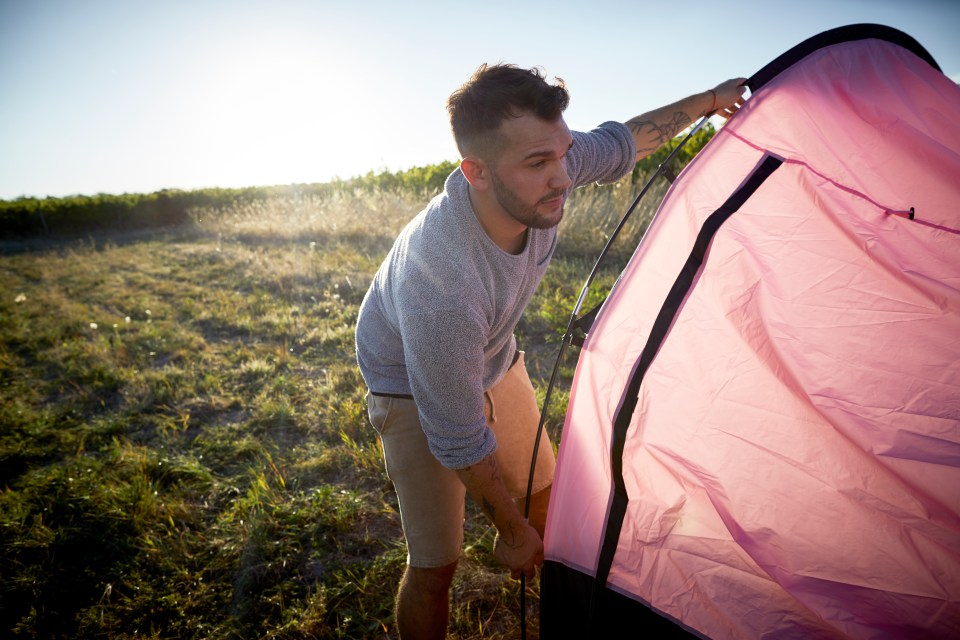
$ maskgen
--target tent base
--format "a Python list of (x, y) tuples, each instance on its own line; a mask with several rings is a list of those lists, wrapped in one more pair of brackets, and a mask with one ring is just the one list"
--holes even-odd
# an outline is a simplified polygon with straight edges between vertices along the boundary
[(607, 638), (622, 637), (626, 630), (630, 638), (673, 639), (690, 639), (699, 637), (670, 619), (662, 616), (641, 602), (627, 597), (605, 588), (599, 593), (592, 621), (589, 606), (595, 582), (595, 578), (553, 561), (548, 561), (543, 564), (541, 586), (541, 610), (540, 633), (542, 639), (589, 638)]

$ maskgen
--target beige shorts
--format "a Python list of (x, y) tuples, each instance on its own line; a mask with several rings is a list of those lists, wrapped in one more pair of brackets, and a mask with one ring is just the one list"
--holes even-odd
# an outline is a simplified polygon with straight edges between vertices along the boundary
[[(407, 564), (414, 567), (431, 568), (449, 565), (459, 558), (463, 540), (465, 488), (455, 472), (442, 466), (429, 450), (414, 401), (406, 398), (367, 394), (369, 420), (381, 437), (387, 474), (395, 486), (400, 507), (401, 521), (408, 548)], [(525, 497), (540, 412), (521, 352), (519, 358), (495, 387), (485, 393), (484, 413), (488, 424), (495, 434), (498, 445), (495, 456), (508, 492), (517, 500)], [(555, 465), (555, 454), (545, 430), (539, 447), (532, 494), (551, 486)]]

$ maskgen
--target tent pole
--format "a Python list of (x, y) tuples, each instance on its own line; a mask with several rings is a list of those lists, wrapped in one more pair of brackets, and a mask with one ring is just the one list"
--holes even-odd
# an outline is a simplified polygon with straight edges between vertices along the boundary
[(667, 174), (671, 162), (686, 144), (705, 124), (708, 120), (708, 116), (705, 116), (693, 126), (686, 136), (659, 166), (642, 188), (620, 221), (608, 240), (597, 259), (594, 266), (587, 279), (573, 313), (574, 317), (579, 313), (582, 303), (590, 286), (612, 245), (643, 198), (652, 186), (657, 178)]
[(524, 518), (529, 517), (529, 503), (531, 496), (534, 477), (535, 463), (545, 422), (546, 413), (559, 370), (559, 366), (566, 347), (570, 342), (574, 324), (585, 300), (591, 285), (613, 243), (642, 199), (649, 190), (656, 179), (663, 174), (667, 166), (691, 137), (699, 131), (709, 118), (705, 117), (698, 122), (658, 168), (645, 184), (620, 221), (598, 257), (581, 291), (568, 323), (549, 381), (544, 401), (535, 441), (530, 473), (528, 479), (525, 503)]
[[(642, 188), (620, 221), (598, 257), (581, 291), (565, 332), (554, 364), (545, 395), (533, 450), (524, 504), (524, 518), (528, 520), (536, 461), (549, 405), (561, 362), (566, 348), (571, 341), (575, 324), (592, 282), (596, 276), (602, 263), (613, 243), (640, 202), (652, 186), (655, 180), (669, 171), (669, 164), (690, 139), (701, 129), (708, 120), (708, 115), (699, 120), (678, 145), (658, 167)], [(521, 572), (520, 581), (520, 607), (521, 639), (526, 640), (525, 576)]]

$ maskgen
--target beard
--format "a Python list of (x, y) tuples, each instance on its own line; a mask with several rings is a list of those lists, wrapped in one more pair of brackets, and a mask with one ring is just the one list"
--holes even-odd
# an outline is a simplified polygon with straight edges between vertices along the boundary
[(558, 214), (555, 218), (542, 214), (537, 209), (537, 205), (564, 195), (566, 193), (562, 190), (552, 192), (532, 205), (525, 203), (501, 181), (495, 172), (491, 172), (493, 193), (498, 203), (505, 212), (517, 221), (530, 228), (543, 229), (548, 229), (558, 225), (563, 215), (563, 205), (562, 203)]

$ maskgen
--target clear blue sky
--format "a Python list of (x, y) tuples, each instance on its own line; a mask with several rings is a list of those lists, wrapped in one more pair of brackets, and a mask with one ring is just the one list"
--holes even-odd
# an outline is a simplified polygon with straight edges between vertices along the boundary
[(254, 0), (0, 0), (0, 197), (146, 192), (167, 188), (231, 187), (323, 181), (386, 169), (391, 171), (457, 158), (444, 113), (444, 100), (480, 63), (502, 61), (541, 66), (567, 82), (573, 99), (565, 117), (572, 128), (589, 128), (607, 119), (623, 120), (735, 76), (748, 76), (791, 46), (826, 29), (858, 22), (881, 23), (903, 30), (926, 47), (949, 76), (960, 81), (960, 3), (955, 0), (805, 0), (794, 2), (647, 2), (642, 0), (434, 2)]

